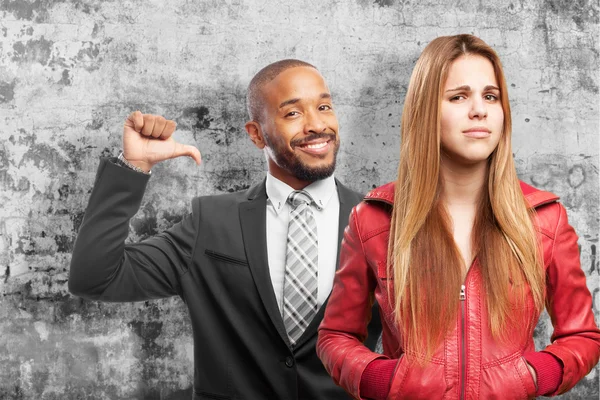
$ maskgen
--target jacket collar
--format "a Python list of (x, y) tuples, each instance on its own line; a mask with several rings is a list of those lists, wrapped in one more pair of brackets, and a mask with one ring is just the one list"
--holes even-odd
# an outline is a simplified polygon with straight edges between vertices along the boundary
[[(535, 208), (545, 204), (557, 201), (559, 197), (550, 192), (539, 190), (521, 181), (520, 182), (520, 187), (530, 207)], [(370, 191), (364, 199), (368, 201), (379, 201), (393, 206), (394, 198), (394, 194), (395, 182), (391, 182)]]
[(266, 200), (266, 187), (265, 189), (266, 178), (263, 178), (260, 182), (252, 186), (246, 191), (245, 196), (248, 200), (255, 200), (253, 199), (264, 197)]
[(559, 200), (559, 196), (556, 195), (550, 192), (540, 190), (533, 187), (521, 181), (520, 182), (521, 189), (530, 207), (533, 208)]

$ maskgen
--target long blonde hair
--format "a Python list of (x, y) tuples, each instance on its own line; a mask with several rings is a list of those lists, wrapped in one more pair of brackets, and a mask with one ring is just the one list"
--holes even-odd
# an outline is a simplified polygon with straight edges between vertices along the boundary
[(537, 236), (533, 224), (534, 211), (529, 208), (520, 188), (511, 151), (511, 117), (505, 78), (500, 61), (495, 51), (479, 38), (471, 35), (458, 35), (436, 38), (424, 49), (413, 70), (404, 105), (401, 127), (401, 150), (391, 222), (388, 252), (388, 267), (394, 279), (394, 314), (403, 334), (404, 351), (420, 354), (428, 361), (442, 339), (454, 325), (459, 303), (459, 295), (464, 273), (463, 261), (454, 241), (449, 217), (440, 199), (440, 114), (443, 89), (450, 66), (458, 57), (469, 54), (485, 57), (493, 65), (500, 92), (500, 99), (504, 114), (504, 123), (501, 139), (488, 160), (488, 184), (481, 196), (472, 232), (472, 247), (476, 254), (482, 272), (490, 329), (495, 338), (504, 340), (517, 310), (523, 310), (527, 307), (526, 287), (530, 288), (535, 309), (541, 310), (544, 304), (545, 280), (540, 259)]

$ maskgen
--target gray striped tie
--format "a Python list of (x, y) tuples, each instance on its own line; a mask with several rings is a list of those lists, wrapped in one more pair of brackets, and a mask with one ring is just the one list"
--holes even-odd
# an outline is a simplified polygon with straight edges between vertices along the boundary
[(317, 296), (318, 282), (317, 278), (318, 264), (318, 244), (316, 223), (310, 205), (314, 201), (306, 191), (293, 191), (287, 200), (291, 207), (287, 241), (286, 269), (284, 282), (283, 319), (292, 346), (294, 346), (313, 318), (317, 311)]

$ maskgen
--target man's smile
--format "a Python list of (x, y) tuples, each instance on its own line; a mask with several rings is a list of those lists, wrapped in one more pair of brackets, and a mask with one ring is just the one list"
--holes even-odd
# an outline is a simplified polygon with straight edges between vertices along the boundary
[(295, 147), (307, 153), (318, 155), (324, 154), (330, 151), (331, 147), (330, 142), (332, 141), (330, 140), (317, 139), (319, 140), (316, 140), (294, 146)]

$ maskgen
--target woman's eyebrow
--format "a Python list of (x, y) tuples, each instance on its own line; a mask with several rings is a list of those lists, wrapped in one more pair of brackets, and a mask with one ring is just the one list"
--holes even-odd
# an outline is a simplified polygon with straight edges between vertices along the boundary
[[(451, 89), (446, 90), (446, 92), (457, 91), (471, 91), (471, 87), (468, 85), (464, 85)], [(500, 90), (497, 86), (491, 85), (487, 85), (484, 87), (484, 91), (493, 90)]]
[(457, 91), (471, 91), (471, 89), (469, 85), (464, 85), (451, 89), (446, 90), (446, 92)]

